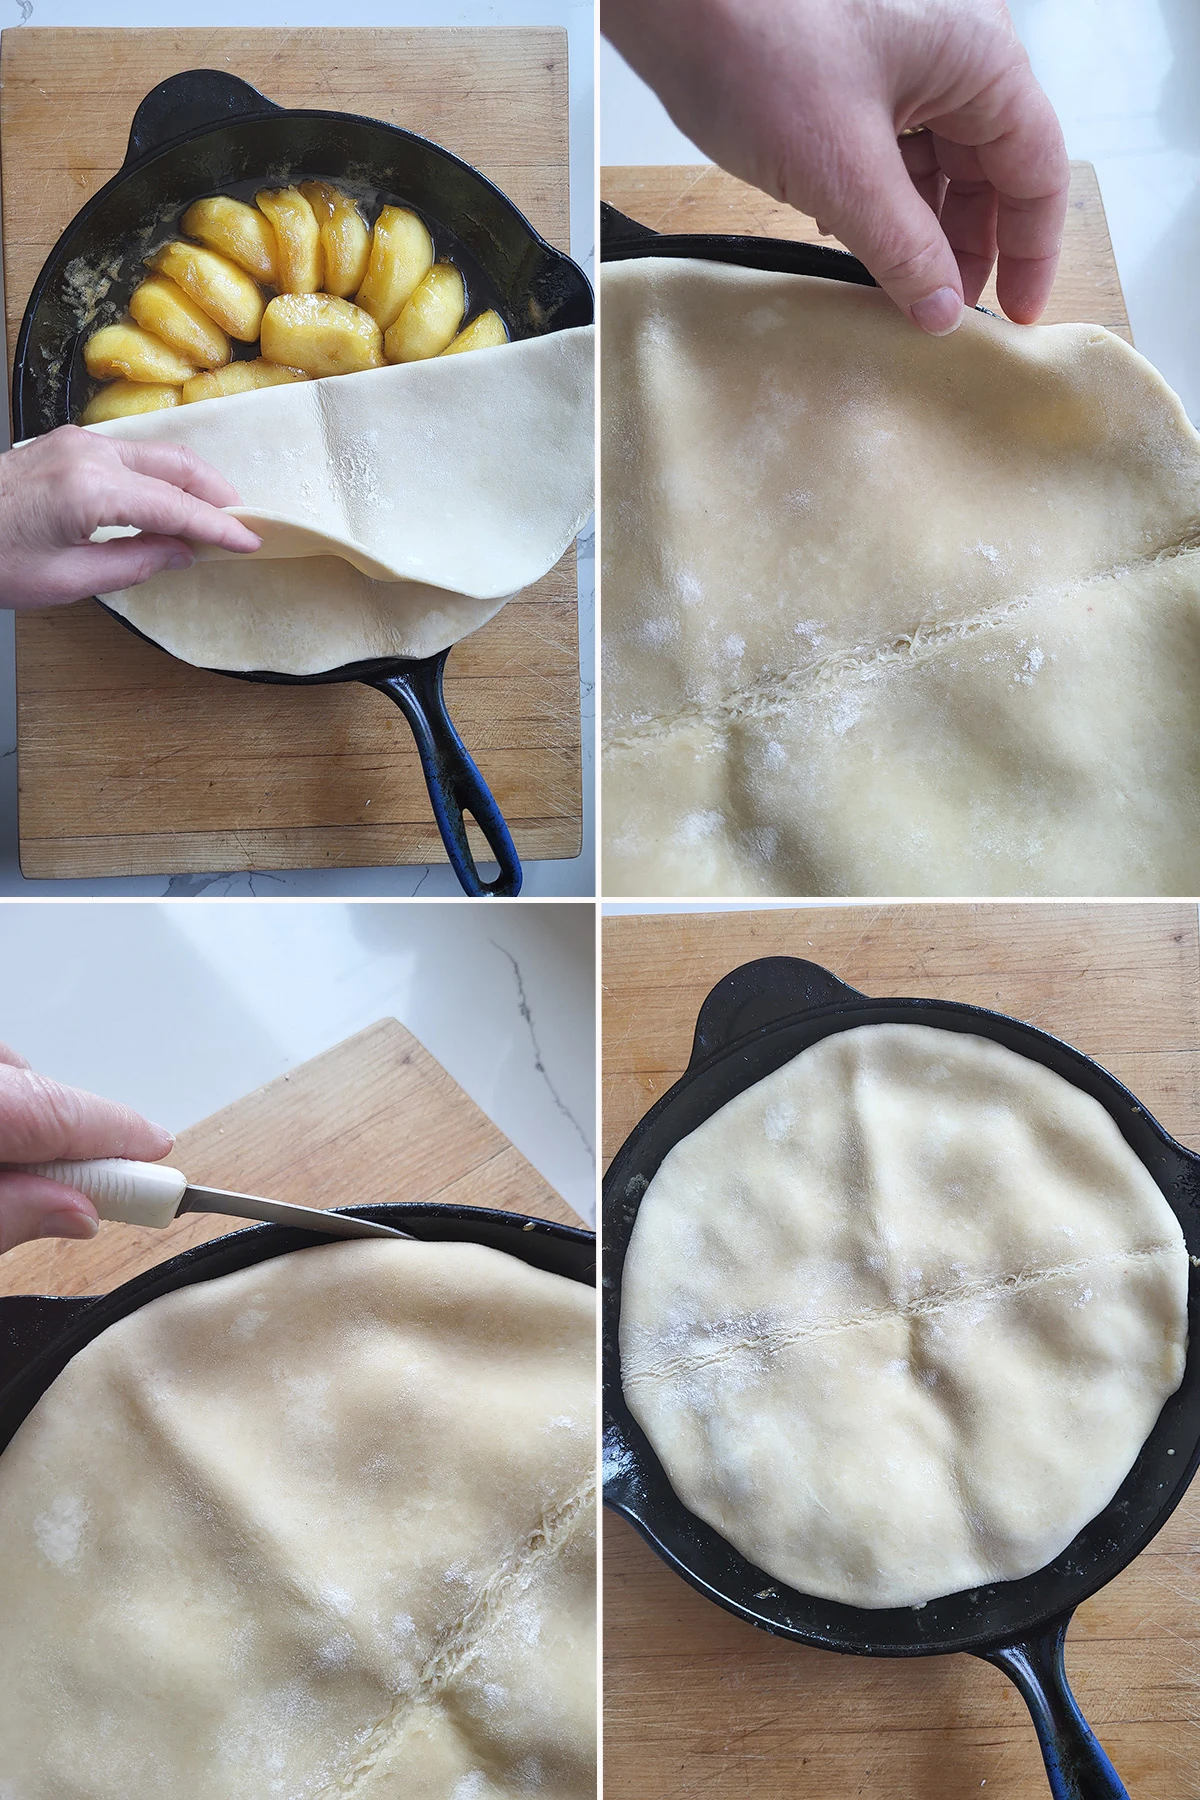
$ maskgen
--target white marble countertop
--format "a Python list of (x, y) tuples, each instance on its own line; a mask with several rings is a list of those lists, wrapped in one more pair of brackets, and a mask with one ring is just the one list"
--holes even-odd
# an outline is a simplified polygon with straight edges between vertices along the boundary
[(123, 1100), (176, 1132), (385, 1016), (404, 1024), (585, 1221), (595, 1219), (595, 907), (585, 902), (471, 904), (201, 901), (185, 906), (162, 902), (11, 902), (3, 909), (4, 957), (0, 969), (0, 1035), (45, 1075)]
[[(594, 165), (593, 112), (594, 10), (590, 0), (360, 0), (340, 0), (336, 8), (316, 0), (294, 0), (283, 8), (249, 0), (241, 4), (214, 4), (209, 0), (191, 0), (183, 17), (165, 15), (157, 0), (127, 0), (97, 4), (82, 0), (0, 0), (0, 26), (121, 26), (134, 29), (178, 22), (189, 26), (296, 27), (335, 23), (339, 26), (560, 26), (567, 29), (570, 83), (571, 253), (592, 280), (594, 244)], [(13, 615), (0, 610), (0, 895), (164, 895), (349, 896), (461, 895), (459, 885), (447, 865), (122, 878), (80, 881), (27, 881), (20, 873), (17, 852), (17, 795)], [(577, 859), (525, 863), (523, 895), (594, 895), (594, 537), (589, 527), (578, 543), (584, 819), (583, 852)], [(0, 424), (0, 449), (8, 446), (7, 406)], [(482, 864), (485, 880), (495, 874), (495, 865)]]
[[(1196, 295), (1200, 274), (1200, 12), (1195, 0), (1009, 0), (1014, 22), (1038, 77), (1059, 114), (1070, 156), (1095, 164), (1136, 345), (1180, 394), (1191, 418), (1200, 424), (1200, 335), (1196, 322)], [(660, 104), (607, 43), (602, 45), (599, 65), (602, 164), (694, 163), (708, 161), (672, 124)]]

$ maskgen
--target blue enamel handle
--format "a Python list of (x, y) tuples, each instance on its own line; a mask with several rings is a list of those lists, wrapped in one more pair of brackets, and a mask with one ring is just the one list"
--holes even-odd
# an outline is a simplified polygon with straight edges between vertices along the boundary
[[(404, 672), (369, 680), (366, 684), (389, 696), (402, 709), (413, 733), (437, 826), (455, 875), (467, 895), (510, 897), (520, 893), (523, 871), (505, 819), (449, 716), (443, 696), (443, 673), (449, 650), (411, 664)], [(464, 813), (469, 812), (483, 833), (500, 867), (496, 880), (486, 884), (480, 876), (467, 837)]]
[(1069, 1613), (1050, 1623), (1040, 1635), (978, 1654), (1004, 1671), (1017, 1687), (1027, 1705), (1036, 1730), (1054, 1800), (1129, 1800), (1128, 1793), (1072, 1695), (1065, 1672), (1064, 1644), (1071, 1617)]

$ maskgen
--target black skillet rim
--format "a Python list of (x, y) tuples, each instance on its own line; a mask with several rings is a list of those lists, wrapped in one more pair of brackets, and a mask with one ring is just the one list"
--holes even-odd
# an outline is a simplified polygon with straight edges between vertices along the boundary
[[(1200, 1386), (1200, 1274), (1194, 1262), (1189, 1275), (1189, 1347), (1183, 1383), (1166, 1404), (1124, 1483), (1107, 1506), (1058, 1558), (1022, 1581), (999, 1583), (911, 1608), (874, 1611), (843, 1606), (798, 1593), (751, 1564), (679, 1502), (648, 1442), (625, 1405), (621, 1388), (618, 1334), (621, 1278), (630, 1229), (646, 1185), (669, 1148), (719, 1107), (812, 1044), (841, 1030), (868, 1023), (919, 1022), (986, 1036), (1040, 1062), (1101, 1102), (1154, 1179), (1181, 1223), (1191, 1256), (1200, 1255), (1200, 1159), (1171, 1137), (1129, 1090), (1093, 1059), (1055, 1036), (1003, 1013), (963, 1003), (901, 997), (874, 999), (848, 987), (830, 972), (797, 958), (774, 958), (818, 978), (833, 1002), (796, 1007), (704, 1054), (700, 1033), (687, 1070), (635, 1127), (613, 1159), (604, 1181), (602, 1350), (605, 1459), (617, 1458), (605, 1484), (605, 1504), (626, 1518), (668, 1565), (711, 1601), (750, 1623), (796, 1642), (842, 1653), (901, 1657), (994, 1649), (1047, 1627), (1107, 1584), (1151, 1542), (1181, 1500), (1200, 1461), (1200, 1422), (1178, 1432)], [(971, 1628), (968, 1615), (1007, 1603), (1011, 1612), (1015, 1595), (1027, 1601), (1026, 1610), (998, 1626)], [(1172, 1434), (1186, 1440), (1188, 1452), (1154, 1490), (1149, 1457), (1165, 1464)], [(1120, 1522), (1136, 1496), (1153, 1494), (1132, 1537), (1120, 1538)], [(688, 1548), (742, 1592), (741, 1600), (706, 1578), (685, 1559)], [(692, 1091), (723, 1071), (731, 1078), (706, 1106)], [(1086, 1577), (1071, 1565), (1083, 1553), (1095, 1559)], [(663, 1123), (691, 1102), (687, 1122)], [(665, 1517), (675, 1549), (658, 1535)], [(753, 962), (731, 972), (725, 983), (755, 968)], [(654, 1149), (642, 1155), (646, 1139), (655, 1135)], [(1046, 1592), (1053, 1581), (1066, 1591)]]
[[(0, 1455), (37, 1401), (77, 1353), (103, 1331), (160, 1296), (194, 1284), (217, 1278), (294, 1251), (345, 1241), (299, 1228), (265, 1224), (233, 1230), (194, 1246), (131, 1278), (107, 1294), (55, 1299), (68, 1313), (64, 1323), (54, 1317), (30, 1320), (41, 1345), (0, 1389)], [(400, 1228), (424, 1242), (473, 1242), (504, 1251), (533, 1267), (594, 1287), (596, 1234), (555, 1221), (488, 1208), (433, 1203), (403, 1202), (329, 1209)], [(16, 1296), (15, 1301), (45, 1300), (54, 1305), (50, 1297)], [(0, 1299), (0, 1330), (6, 1302)]]
[(879, 286), (865, 266), (848, 251), (835, 246), (776, 237), (731, 233), (664, 233), (631, 218), (608, 203), (602, 201), (600, 261), (606, 263), (653, 258), (688, 258), (726, 263), (771, 272), (813, 275), (869, 287)]
[[(24, 374), (34, 317), (46, 286), (70, 259), (67, 242), (132, 174), (147, 171), (156, 161), (211, 134), (280, 117), (326, 120), (384, 131), (421, 146), (472, 177), (507, 210), (537, 248), (562, 265), (570, 266), (581, 282), (594, 320), (594, 294), (585, 272), (573, 258), (547, 241), (502, 189), (471, 164), (431, 138), (368, 115), (318, 108), (287, 108), (239, 78), (231, 78), (261, 102), (261, 110), (245, 110), (226, 118), (216, 118), (159, 141), (140, 154), (134, 154), (132, 140), (120, 168), (71, 216), (46, 257), (31, 288), (14, 350), (11, 372), (11, 419), (14, 444), (31, 434), (25, 428)], [(188, 68), (166, 79), (172, 82), (191, 76), (215, 74), (228, 81), (228, 72)], [(158, 91), (157, 87), (144, 96), (134, 114), (131, 131), (140, 108)], [(566, 327), (553, 325), (543, 336)]]
[[(799, 274), (873, 288), (879, 285), (864, 264), (850, 252), (835, 246), (775, 237), (716, 233), (661, 233), (629, 217), (608, 203), (601, 202), (601, 264), (650, 259), (688, 259), (714, 262), (766, 272)], [(977, 305), (972, 309), (989, 317), (995, 316), (988, 307)]]

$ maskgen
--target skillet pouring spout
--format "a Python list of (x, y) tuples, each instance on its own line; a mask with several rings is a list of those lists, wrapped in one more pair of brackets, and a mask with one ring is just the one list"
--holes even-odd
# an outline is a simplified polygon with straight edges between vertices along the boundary
[(1054, 1800), (1130, 1800), (1128, 1793), (1074, 1698), (1066, 1676), (1064, 1656), (1065, 1639), (1072, 1615), (1069, 1611), (1053, 1621), (1039, 1633), (975, 1654), (1001, 1668), (1017, 1688), (1029, 1709), (1038, 1738)]

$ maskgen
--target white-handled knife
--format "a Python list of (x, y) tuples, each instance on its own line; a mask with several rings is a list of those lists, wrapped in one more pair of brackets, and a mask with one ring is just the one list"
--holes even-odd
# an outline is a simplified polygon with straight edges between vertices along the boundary
[(63, 1183), (84, 1193), (92, 1202), (100, 1218), (155, 1228), (166, 1228), (178, 1215), (191, 1210), (303, 1228), (338, 1238), (380, 1237), (410, 1239), (412, 1235), (374, 1222), (315, 1208), (191, 1185), (183, 1173), (163, 1165), (113, 1158), (23, 1165), (23, 1171)]

